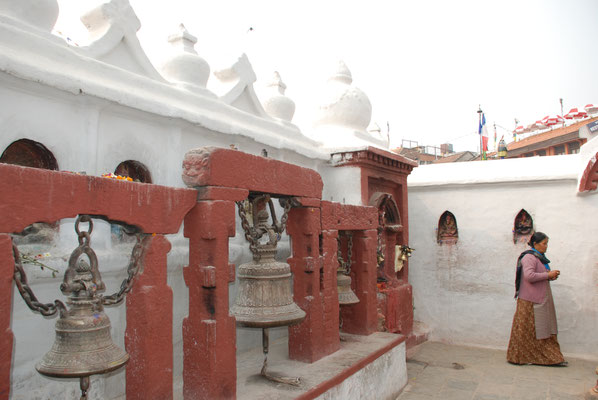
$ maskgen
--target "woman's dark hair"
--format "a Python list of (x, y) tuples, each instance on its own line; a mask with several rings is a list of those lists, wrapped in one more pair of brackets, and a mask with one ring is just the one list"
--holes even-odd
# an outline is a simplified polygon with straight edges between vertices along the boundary
[(527, 244), (531, 247), (533, 248), (535, 244), (542, 242), (545, 239), (549, 237), (544, 233), (542, 232), (535, 232), (530, 238), (529, 242)]

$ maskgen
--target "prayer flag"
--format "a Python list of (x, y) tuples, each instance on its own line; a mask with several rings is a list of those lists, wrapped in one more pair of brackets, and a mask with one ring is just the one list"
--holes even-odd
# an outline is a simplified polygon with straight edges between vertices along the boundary
[(488, 133), (486, 125), (485, 115), (486, 114), (482, 113), (481, 121), (479, 127), (479, 134), (481, 135), (482, 143), (482, 147), (481, 151), (482, 155), (482, 159), (486, 159), (486, 153), (488, 150)]

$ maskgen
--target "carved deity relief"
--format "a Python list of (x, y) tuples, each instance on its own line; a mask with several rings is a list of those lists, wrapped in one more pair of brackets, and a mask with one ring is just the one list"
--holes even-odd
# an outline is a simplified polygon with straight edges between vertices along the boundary
[(453, 214), (449, 211), (445, 211), (441, 216), (439, 222), (437, 232), (437, 242), (440, 244), (453, 244), (457, 243), (458, 239), (458, 230), (456, 220)]
[(533, 225), (533, 221), (531, 216), (523, 208), (515, 218), (513, 233), (513, 237), (514, 243), (521, 242), (526, 243), (534, 232)]

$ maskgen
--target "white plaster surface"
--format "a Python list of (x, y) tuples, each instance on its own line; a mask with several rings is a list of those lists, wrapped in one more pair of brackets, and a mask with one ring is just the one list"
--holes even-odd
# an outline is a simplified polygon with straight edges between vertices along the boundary
[[(561, 269), (561, 276), (552, 285), (559, 326), (559, 342), (564, 353), (587, 358), (598, 358), (598, 316), (595, 311), (598, 294), (598, 250), (596, 217), (598, 209), (595, 193), (584, 196), (577, 195), (577, 177), (580, 166), (578, 155), (423, 166), (416, 168), (408, 180), (409, 188), (410, 246), (416, 249), (410, 259), (409, 280), (413, 286), (415, 318), (430, 327), (430, 339), (453, 343), (505, 349), (508, 344), (512, 319), (516, 304), (513, 298), (516, 258), (527, 246), (522, 243), (514, 244), (512, 231), (517, 213), (523, 208), (532, 216), (535, 230), (545, 232), (550, 238), (547, 255), (553, 269)], [(441, 214), (447, 210), (455, 215), (459, 232), (458, 243), (453, 246), (436, 244), (436, 231)]]
[(316, 398), (322, 400), (363, 400), (367, 399), (376, 400), (394, 400), (405, 386), (408, 378), (405, 359), (406, 355), (405, 348), (405, 341), (403, 343), (389, 351), (336, 386)]

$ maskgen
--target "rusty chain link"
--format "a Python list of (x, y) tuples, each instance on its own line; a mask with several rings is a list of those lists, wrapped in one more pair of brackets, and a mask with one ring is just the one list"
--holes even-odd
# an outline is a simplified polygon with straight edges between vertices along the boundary
[[(255, 227), (255, 212), (252, 200), (245, 200), (243, 201), (237, 201), (236, 203), (238, 207), (238, 214), (241, 219), (241, 225), (244, 231), (245, 238), (250, 244), (250, 251), (256, 256), (260, 238), (266, 233), (264, 232), (259, 232)], [(279, 203), (283, 208), (283, 212), (280, 223), (277, 222), (273, 204), (270, 195), (262, 195), (266, 201), (270, 210), (272, 221), (271, 230), (278, 234), (276, 241), (280, 240), (280, 235), (285, 231), (288, 220), (288, 215), (290, 210), (293, 206), (293, 198), (283, 198), (279, 199)], [(251, 214), (252, 219), (252, 223), (250, 225), (247, 214)], [(245, 205), (249, 202), (249, 206)]]
[[(13, 243), (13, 256), (15, 261), (14, 278), (17, 288), (29, 308), (40, 313), (45, 316), (55, 315), (58, 310), (62, 311), (66, 311), (66, 307), (62, 301), (56, 300), (52, 303), (40, 303), (29, 286), (27, 278), (21, 262), (20, 254), (17, 247)], [(136, 243), (133, 248), (127, 271), (127, 277), (123, 281), (119, 291), (111, 295), (102, 297), (102, 304), (107, 305), (113, 305), (121, 303), (127, 293), (131, 290), (135, 276), (139, 273), (141, 257), (143, 252), (142, 240), (147, 234), (136, 233)], [(89, 246), (90, 240), (90, 235), (93, 229), (93, 224), (90, 215), (79, 215), (75, 223), (75, 230), (77, 234), (79, 246), (75, 251), (82, 248), (88, 248), (92, 251)], [(89, 231), (80, 231), (79, 226), (80, 222), (89, 222)]]
[(21, 262), (20, 254), (16, 245), (12, 244), (13, 251), (13, 255), (15, 263), (14, 273), (13, 277), (18, 290), (28, 307), (32, 310), (40, 313), (45, 316), (52, 316), (58, 311), (62, 312), (66, 310), (66, 306), (59, 300), (55, 300), (54, 303), (40, 303), (28, 284), (28, 281)]
[(337, 245), (338, 249), (337, 254), (337, 259), (339, 263), (340, 268), (344, 270), (343, 273), (348, 274), (350, 273), (350, 269), (352, 265), (352, 256), (353, 240), (353, 236), (352, 232), (347, 231), (342, 235), (348, 237), (347, 250), (347, 261), (345, 262), (342, 256), (342, 250), (341, 233), (339, 230), (339, 235), (337, 238)]
[(258, 238), (255, 238), (255, 233), (247, 218), (247, 207), (245, 205), (246, 202), (250, 203), (246, 200), (242, 201), (237, 201), (236, 203), (238, 207), (238, 214), (241, 219), (241, 224), (244, 231), (244, 235), (246, 239), (250, 244), (250, 250), (254, 255), (257, 248)]
[(102, 297), (102, 304), (107, 306), (119, 304), (123, 301), (125, 296), (132, 288), (133, 282), (139, 271), (140, 267), (141, 257), (143, 253), (143, 244), (142, 246), (143, 239), (147, 234), (136, 233), (136, 242), (133, 248), (127, 269), (127, 278), (125, 278), (121, 284), (119, 291), (111, 295)]

